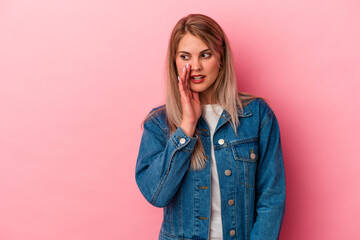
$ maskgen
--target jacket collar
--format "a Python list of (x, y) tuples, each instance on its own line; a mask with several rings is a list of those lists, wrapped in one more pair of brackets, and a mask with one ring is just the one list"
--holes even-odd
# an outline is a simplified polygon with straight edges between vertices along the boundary
[(243, 112), (239, 107), (238, 110), (238, 115), (241, 117), (248, 117), (252, 116), (252, 113), (248, 107), (249, 106), (243, 106)]
[[(209, 135), (209, 129), (205, 120), (201, 115), (200, 118), (197, 124), (197, 129), (199, 132), (199, 134), (205, 135)], [(229, 121), (230, 123), (231, 118), (230, 114), (224, 109), (220, 117), (216, 128), (215, 131), (227, 122)], [(242, 111), (239, 107), (238, 110), (238, 116), (241, 117), (248, 117), (252, 116), (252, 113), (248, 107), (249, 106), (244, 106)]]

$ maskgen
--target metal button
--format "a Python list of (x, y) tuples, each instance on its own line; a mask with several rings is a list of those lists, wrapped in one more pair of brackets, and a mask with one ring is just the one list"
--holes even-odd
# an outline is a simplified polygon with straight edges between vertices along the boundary
[(230, 199), (228, 202), (228, 205), (232, 206), (234, 204), (234, 200)]
[(221, 146), (222, 145), (225, 143), (224, 139), (219, 139), (218, 142)]
[(253, 149), (251, 149), (250, 159), (251, 158), (253, 161), (256, 157), (256, 156)]
[(231, 170), (225, 170), (225, 174), (226, 176), (230, 176), (231, 174)]
[(180, 144), (184, 144), (186, 142), (185, 138), (181, 138), (180, 140)]
[(234, 231), (236, 230), (231, 230), (230, 232), (230, 236), (234, 236), (236, 232)]

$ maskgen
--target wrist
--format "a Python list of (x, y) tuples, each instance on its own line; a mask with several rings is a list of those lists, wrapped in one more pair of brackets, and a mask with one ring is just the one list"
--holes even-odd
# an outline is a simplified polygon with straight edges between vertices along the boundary
[(182, 121), (180, 125), (181, 128), (186, 135), (190, 137), (193, 137), (195, 133), (196, 125), (196, 124), (191, 123)]

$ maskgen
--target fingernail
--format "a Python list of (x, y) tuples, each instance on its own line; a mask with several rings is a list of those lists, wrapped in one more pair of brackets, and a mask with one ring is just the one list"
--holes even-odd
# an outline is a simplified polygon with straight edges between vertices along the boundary
[(183, 69), (183, 73), (185, 70), (185, 66)]
[(187, 63), (186, 68), (188, 68), (189, 64), (188, 65)]
[(180, 77), (178, 75), (178, 81), (180, 81)]

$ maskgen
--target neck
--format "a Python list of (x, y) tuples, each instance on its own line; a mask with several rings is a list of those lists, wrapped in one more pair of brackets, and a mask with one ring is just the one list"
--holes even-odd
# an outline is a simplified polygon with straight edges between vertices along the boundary
[(200, 93), (199, 97), (200, 99), (200, 103), (201, 105), (210, 104), (216, 104), (216, 102), (212, 102), (211, 99), (211, 98), (208, 94), (204, 94)]

